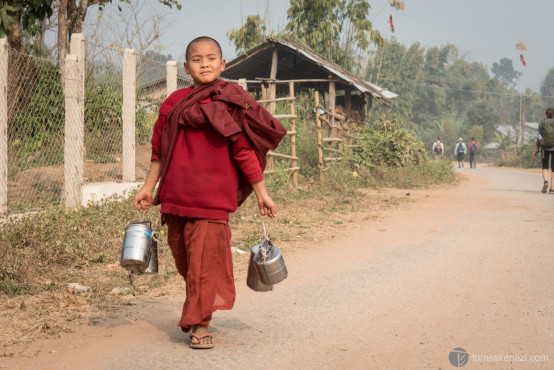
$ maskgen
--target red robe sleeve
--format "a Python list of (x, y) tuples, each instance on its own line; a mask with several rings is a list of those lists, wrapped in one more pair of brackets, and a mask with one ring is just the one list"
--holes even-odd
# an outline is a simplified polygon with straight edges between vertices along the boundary
[(260, 164), (257, 157), (248, 140), (244, 135), (240, 135), (236, 141), (232, 143), (232, 147), (231, 149), (232, 155), (240, 170), (242, 172), (249, 183), (254, 183), (263, 180), (263, 175)]

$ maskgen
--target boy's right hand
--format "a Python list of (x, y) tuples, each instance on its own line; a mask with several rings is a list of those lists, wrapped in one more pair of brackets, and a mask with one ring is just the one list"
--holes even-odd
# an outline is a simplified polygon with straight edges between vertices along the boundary
[(137, 211), (138, 210), (142, 209), (147, 213), (152, 203), (153, 198), (152, 193), (144, 189), (141, 189), (137, 194), (134, 199), (134, 207)]

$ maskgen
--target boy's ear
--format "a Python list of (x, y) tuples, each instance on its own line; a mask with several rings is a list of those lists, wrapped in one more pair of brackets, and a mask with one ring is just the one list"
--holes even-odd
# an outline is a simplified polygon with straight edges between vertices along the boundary
[(184, 62), (184, 68), (186, 73), (190, 75), (190, 72), (189, 71), (187, 62)]
[(225, 70), (226, 60), (224, 59), (222, 59), (221, 64), (221, 72), (223, 72)]

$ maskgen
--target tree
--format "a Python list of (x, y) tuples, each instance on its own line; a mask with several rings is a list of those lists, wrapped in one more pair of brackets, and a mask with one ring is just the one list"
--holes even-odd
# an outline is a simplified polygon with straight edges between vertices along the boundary
[(506, 87), (514, 86), (521, 73), (514, 70), (513, 63), (511, 59), (506, 58), (502, 58), (499, 63), (493, 63), (493, 68), (492, 66), (491, 71), (494, 75), (494, 76), (502, 81)]
[(25, 32), (33, 36), (40, 32), (42, 20), (52, 16), (53, 11), (52, 6), (53, 0), (10, 0), (0, 3), (0, 37), (7, 36), (10, 47), (21, 52), (26, 52), (23, 40), (23, 33)]
[(291, 4), (287, 12), (287, 17), (289, 21), (285, 29), (290, 32), (301, 41), (305, 43), (317, 52), (331, 59), (333, 46), (333, 41), (338, 40), (341, 30), (341, 23), (339, 17), (341, 0), (291, 0)]
[(420, 88), (417, 83), (422, 78), (422, 69), (424, 58), (424, 50), (419, 43), (414, 43), (408, 48), (400, 43), (394, 38), (393, 38), (386, 43), (379, 46), (375, 58), (375, 63), (372, 69), (368, 71), (369, 76), (365, 75), (369, 80), (374, 79), (374, 76), (379, 76), (377, 83), (383, 82), (389, 90), (399, 94), (399, 97), (394, 99), (392, 103), (393, 110), (399, 114), (401, 119), (409, 123), (413, 121), (414, 105), (416, 99)]
[(413, 108), (414, 121), (420, 124), (424, 124), (428, 125), (432, 122), (438, 120), (446, 106), (446, 90), (443, 88), (446, 82), (446, 74), (449, 67), (458, 56), (458, 49), (454, 46), (449, 44), (440, 48), (436, 47), (432, 47), (427, 50), (425, 54), (425, 59), (422, 70), (421, 78), (426, 82), (419, 86), (418, 92), (415, 97), (416, 101)]
[(491, 112), (490, 111), (485, 104), (479, 104), (471, 107), (467, 112), (467, 121), (471, 127), (479, 126), (482, 127), (483, 133), (483, 140), (492, 140), (494, 137), (495, 129), (500, 123), (500, 117)]
[(367, 53), (370, 43), (379, 44), (383, 43), (380, 33), (372, 28), (372, 25), (368, 18), (370, 6), (368, 2), (364, 0), (353, 0), (343, 3), (343, 12), (341, 16), (342, 22), (342, 31), (340, 44), (336, 51), (334, 61), (345, 68), (352, 71), (355, 69), (360, 69), (360, 75), (364, 75), (367, 64)]
[(234, 43), (236, 53), (239, 54), (254, 47), (260, 43), (265, 39), (265, 35), (266, 29), (265, 22), (261, 19), (259, 15), (252, 15), (248, 16), (244, 25), (240, 28), (236, 30), (234, 28), (226, 34), (230, 41)]
[[(58, 11), (58, 35), (57, 39), (58, 55), (58, 62), (60, 67), (62, 78), (65, 71), (64, 64), (65, 57), (69, 51), (69, 42), (71, 34), (76, 33), (82, 33), (85, 19), (88, 8), (97, 4), (101, 9), (108, 3), (112, 3), (112, 0), (60, 0)], [(180, 11), (181, 7), (177, 0), (159, 0), (160, 3), (171, 8), (174, 6)], [(130, 3), (130, 0), (118, 0), (121, 2)]]
[(288, 23), (285, 30), (299, 40), (305, 43), (318, 53), (348, 69), (367, 65), (363, 60), (367, 52), (370, 42), (378, 42), (383, 41), (378, 31), (372, 29), (372, 25), (368, 18), (370, 6), (366, 0), (291, 0), (291, 4), (287, 12)]
[[(22, 40), (22, 31), (36, 34), (40, 28), (36, 26), (46, 18), (50, 18), (53, 14), (53, 10), (52, 6), (53, 0), (10, 0), (0, 3), (0, 34), (6, 34), (11, 47), (19, 51), (25, 52)], [(57, 11), (58, 25), (57, 45), (58, 53), (58, 61), (62, 79), (64, 75), (64, 62), (66, 54), (69, 52), (69, 39), (72, 33), (82, 33), (84, 23), (88, 8), (95, 5), (102, 7), (113, 0), (59, 0)], [(160, 3), (171, 8), (174, 6), (180, 11), (181, 6), (177, 0), (159, 0)], [(119, 0), (119, 2), (130, 3), (131, 0)]]
[[(91, 64), (87, 70), (91, 71), (95, 69), (90, 66), (99, 65), (103, 68), (113, 62), (114, 56), (120, 56), (126, 48), (132, 48), (136, 51), (137, 63), (137, 83), (141, 84), (165, 77), (166, 70), (165, 63), (171, 59), (158, 53), (162, 49), (157, 43), (162, 34), (165, 27), (169, 27), (171, 23), (166, 19), (169, 13), (157, 10), (150, 0), (136, 0), (131, 3), (125, 4), (117, 4), (119, 11), (112, 5), (106, 4), (97, 12), (91, 12), (91, 16), (97, 19), (91, 24), (86, 26), (86, 37), (90, 42), (86, 52), (90, 54), (88, 60)], [(113, 53), (116, 49), (120, 53)]]
[(553, 67), (548, 70), (548, 71), (544, 79), (541, 84), (540, 91), (542, 96), (545, 97), (553, 97), (554, 95), (554, 67)]

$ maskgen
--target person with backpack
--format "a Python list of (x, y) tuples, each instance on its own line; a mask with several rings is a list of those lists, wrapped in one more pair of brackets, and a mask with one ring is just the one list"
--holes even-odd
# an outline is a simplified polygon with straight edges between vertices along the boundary
[(464, 167), (464, 162), (465, 154), (467, 150), (466, 144), (464, 143), (462, 138), (460, 137), (457, 142), (455, 146), (454, 151), (456, 155), (458, 163), (458, 167)]
[(476, 142), (474, 136), (473, 138), (472, 136), (471, 141), (468, 145), (469, 154), (470, 168), (476, 168), (476, 155), (478, 148), (478, 143)]
[[(546, 118), (539, 123), (537, 146), (536, 144), (533, 154), (533, 158), (535, 159), (539, 148), (541, 149), (542, 165), (542, 173), (544, 182), (542, 189), (542, 193), (546, 193), (548, 189), (548, 171), (554, 169), (554, 108), (548, 108), (546, 111)], [(550, 188), (549, 193), (554, 194), (552, 186), (554, 182), (554, 172), (551, 172)], [(548, 165), (550, 160), (550, 166)]]
[(433, 156), (435, 160), (437, 160), (442, 159), (444, 152), (444, 147), (441, 141), (440, 142), (440, 137), (437, 137), (436, 141), (433, 143), (432, 150)]

